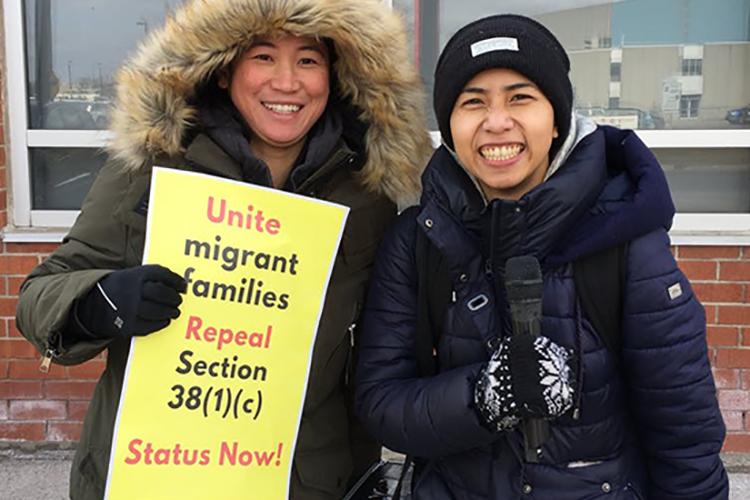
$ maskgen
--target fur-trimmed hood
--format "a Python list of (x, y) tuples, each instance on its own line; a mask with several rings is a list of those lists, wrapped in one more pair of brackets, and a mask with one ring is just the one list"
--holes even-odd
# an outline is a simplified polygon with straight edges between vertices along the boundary
[(432, 150), (422, 110), (424, 101), (418, 76), (410, 61), (403, 24), (396, 13), (384, 7), (380, 0), (192, 0), (171, 14), (162, 28), (152, 33), (134, 57), (117, 74), (117, 95), (112, 117), (113, 140), (109, 147), (110, 153), (129, 169), (149, 168), (156, 156), (180, 154), (186, 134), (197, 119), (197, 110), (191, 103), (198, 89), (243, 52), (255, 38), (285, 32), (295, 35), (332, 39), (336, 54), (334, 72), (340, 97), (348, 101), (361, 112), (359, 117), (368, 127), (365, 138), (367, 160), (361, 172), (362, 183), (372, 191), (379, 192), (402, 204), (415, 201), (419, 191), (419, 174)]

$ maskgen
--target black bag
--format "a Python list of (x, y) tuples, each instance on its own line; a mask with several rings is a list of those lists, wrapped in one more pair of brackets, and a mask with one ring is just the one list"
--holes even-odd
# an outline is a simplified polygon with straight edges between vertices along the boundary
[[(387, 461), (380, 461), (368, 470), (359, 480), (346, 495), (343, 500), (383, 500), (399, 498), (401, 500), (407, 500), (411, 497), (408, 491), (410, 491), (410, 476), (402, 478), (403, 464), (399, 462)], [(399, 496), (399, 490), (403, 492)]]

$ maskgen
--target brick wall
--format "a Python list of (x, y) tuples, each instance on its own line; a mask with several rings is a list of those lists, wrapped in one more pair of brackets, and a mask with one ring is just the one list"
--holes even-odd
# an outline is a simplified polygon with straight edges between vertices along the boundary
[(0, 255), (0, 440), (47, 441), (56, 442), (77, 440), (85, 411), (96, 380), (104, 367), (104, 358), (99, 358), (82, 365), (70, 367), (53, 365), (47, 375), (39, 372), (40, 358), (34, 347), (22, 337), (15, 326), (14, 319), (17, 293), (24, 276), (57, 245), (47, 244), (9, 244), (2, 244)]
[[(23, 441), (69, 441), (77, 439), (87, 404), (96, 379), (104, 368), (104, 358), (99, 358), (77, 367), (62, 367), (54, 365), (47, 375), (39, 373), (39, 355), (20, 335), (13, 322), (17, 292), (24, 275), (48, 253), (54, 249), (55, 245), (23, 244), (3, 244), (0, 248), (0, 440)], [(675, 252), (681, 267), (690, 279), (706, 310), (710, 356), (714, 368), (720, 403), (728, 431), (725, 451), (750, 453), (750, 247), (677, 247)]]
[(680, 266), (690, 279), (705, 308), (708, 327), (708, 340), (720, 404), (728, 432), (724, 451), (750, 452), (750, 247), (681, 247), (676, 250)]

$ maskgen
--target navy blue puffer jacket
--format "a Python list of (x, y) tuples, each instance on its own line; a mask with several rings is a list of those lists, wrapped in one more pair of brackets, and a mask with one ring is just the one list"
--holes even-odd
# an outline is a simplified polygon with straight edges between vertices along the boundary
[[(357, 408), (366, 425), (388, 448), (416, 456), (413, 496), (416, 500), (524, 498), (570, 500), (601, 498), (618, 499), (699, 500), (728, 498), (728, 479), (718, 454), (725, 434), (707, 354), (704, 311), (672, 256), (667, 233), (674, 211), (664, 176), (655, 158), (634, 133), (601, 126), (578, 143), (560, 170), (517, 201), (495, 200), (486, 205), (474, 183), (443, 146), (436, 151), (423, 177), (424, 193), (420, 206), (405, 210), (382, 244), (365, 311), (357, 374)], [(510, 332), (507, 305), (497, 284), (506, 259), (516, 255), (533, 255), (542, 262), (544, 277), (542, 334), (577, 353), (582, 380), (575, 411), (549, 423), (551, 433), (539, 465), (524, 463), (521, 432), (492, 433), (482, 425), (473, 404), (474, 383), (491, 353), (490, 343)], [(572, 276), (572, 263), (576, 258), (629, 241), (622, 321), (623, 348), (620, 363), (613, 359), (581, 309)], [(420, 378), (416, 357), (417, 288), (416, 231), (424, 231), (449, 264), (455, 297), (445, 312), (443, 333), (437, 347), (438, 375)], [(491, 298), (489, 305), (472, 312), (466, 304), (481, 293)]]

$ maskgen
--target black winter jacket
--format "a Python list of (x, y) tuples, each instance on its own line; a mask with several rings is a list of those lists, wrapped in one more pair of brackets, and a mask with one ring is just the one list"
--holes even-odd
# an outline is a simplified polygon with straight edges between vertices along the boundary
[[(466, 173), (443, 146), (435, 153), (423, 177), (425, 191), (420, 205), (404, 212), (382, 244), (366, 306), (358, 372), (358, 411), (371, 431), (390, 448), (417, 456), (412, 496), (418, 500), (535, 498), (540, 499), (638, 498), (703, 500), (728, 498), (727, 477), (718, 454), (725, 435), (707, 354), (704, 311), (672, 257), (667, 231), (674, 212), (664, 176), (655, 158), (633, 133), (602, 126), (579, 142), (559, 171), (517, 201), (494, 200), (487, 205)], [(493, 433), (483, 426), (474, 407), (473, 394), (477, 375), (489, 358), (494, 339), (509, 334), (507, 304), (496, 282), (506, 259), (516, 255), (533, 255), (542, 262), (544, 278), (542, 334), (577, 353), (583, 385), (573, 412), (551, 422), (551, 439), (546, 443), (541, 464), (524, 464), (521, 432)], [(622, 321), (622, 371), (582, 311), (572, 275), (572, 262), (581, 256), (629, 241)], [(437, 346), (438, 375), (420, 378), (415, 352), (415, 331), (418, 313), (415, 232), (423, 230), (449, 263), (455, 298), (444, 313), (443, 334)], [(466, 305), (481, 293), (491, 298), (489, 304), (474, 312)]]

